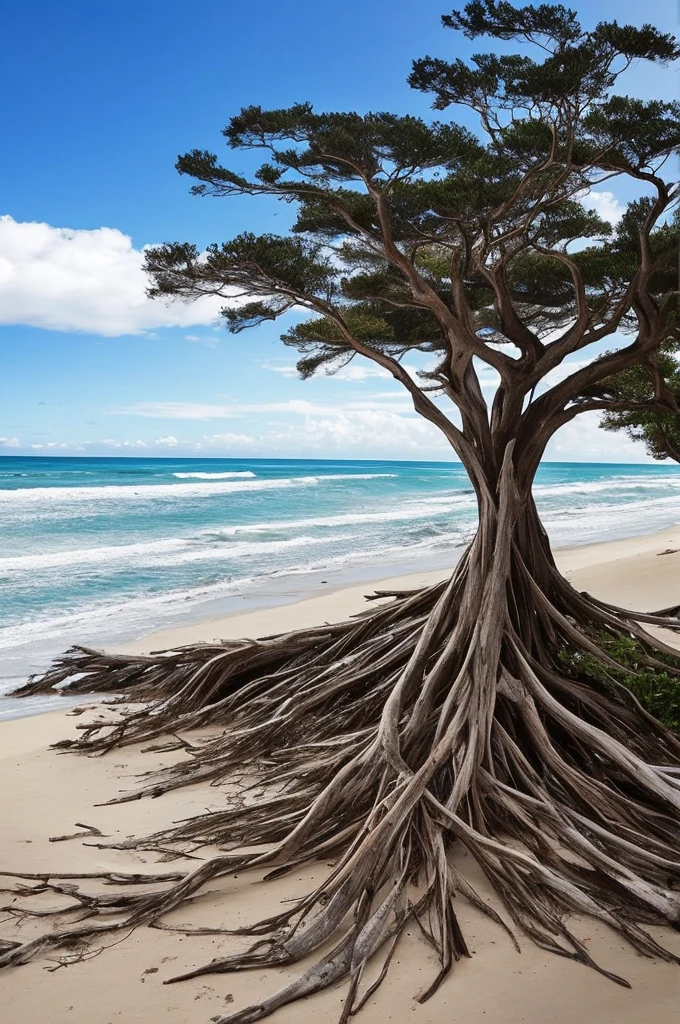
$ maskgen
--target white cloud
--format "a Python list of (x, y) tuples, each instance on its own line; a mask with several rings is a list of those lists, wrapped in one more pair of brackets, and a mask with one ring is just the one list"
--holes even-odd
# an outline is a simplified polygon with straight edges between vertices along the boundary
[[(200, 444), (205, 448), (232, 450), (247, 449), (258, 453), (315, 454), (331, 457), (347, 454), (369, 456), (374, 453), (396, 457), (447, 457), (453, 453), (439, 430), (415, 413), (409, 395), (385, 391), (334, 403), (293, 399), (284, 401), (211, 403), (183, 402), (146, 402), (108, 409), (113, 414), (171, 421), (195, 422), (237, 418), (247, 422), (246, 430), (202, 434)], [(173, 437), (155, 439), (153, 447), (165, 446), (180, 449), (194, 447), (195, 443)]]
[(221, 448), (235, 445), (239, 446), (246, 445), (252, 445), (255, 440), (252, 436), (244, 434), (228, 433), (221, 433), (212, 435), (203, 435), (203, 440), (208, 446)]
[[(326, 375), (338, 380), (353, 383), (362, 383), (371, 378), (391, 378), (391, 374), (387, 371), (366, 361), (353, 360), (334, 373)], [(278, 363), (271, 361), (266, 361), (261, 364), (263, 368), (277, 373), (286, 378), (297, 378), (299, 375), (295, 364), (287, 363)], [(325, 376), (320, 372), (319, 377)]]
[(368, 363), (363, 363), (352, 361), (334, 374), (333, 378), (355, 383), (362, 383), (368, 379), (377, 377), (382, 378), (391, 378), (391, 374), (386, 370)]
[[(340, 403), (327, 403), (295, 400), (254, 403), (247, 402), (215, 403), (142, 403), (112, 410), (120, 414), (181, 421), (203, 421), (238, 418), (244, 420), (244, 432), (204, 433), (199, 442), (181, 440), (172, 435), (149, 442), (149, 446), (183, 450), (209, 448), (226, 452), (244, 450), (265, 455), (273, 453), (338, 457), (342, 456), (412, 458), (454, 458), (450, 447), (437, 428), (412, 411), (409, 396), (385, 391)], [(599, 427), (599, 413), (582, 414), (561, 430), (551, 442), (545, 457), (549, 460), (633, 462), (649, 461), (642, 446), (631, 441), (626, 435), (604, 432)], [(549, 382), (553, 384), (586, 363), (576, 360), (556, 369)], [(487, 371), (482, 378), (482, 387), (496, 388), (495, 372)]]
[[(353, 383), (363, 383), (367, 380), (378, 378), (393, 380), (392, 374), (387, 370), (373, 363), (366, 358), (356, 357), (340, 369), (331, 374), (325, 374), (335, 380)], [(286, 378), (298, 378), (299, 375), (295, 363), (281, 363), (273, 361), (265, 361), (261, 363), (263, 368), (277, 373)], [(411, 377), (417, 379), (418, 372), (422, 368), (403, 363), (403, 367)], [(317, 377), (322, 378), (324, 374), (320, 372)], [(430, 369), (434, 367), (427, 365)]]
[(541, 390), (555, 386), (565, 380), (570, 376), (595, 361), (596, 355), (591, 358), (579, 360), (566, 361), (547, 373), (540, 383)]
[(122, 441), (115, 439), (106, 439), (98, 443), (105, 446), (115, 448), (147, 448), (147, 443), (141, 440), (129, 441), (130, 440)]
[(272, 361), (265, 361), (261, 363), (262, 368), (268, 370), (275, 372), (286, 378), (297, 378), (299, 375), (295, 364), (289, 363), (276, 363)]
[(0, 436), (0, 447), (7, 448), (14, 448), (21, 447), (21, 444), (18, 438), (14, 437), (8, 437)]
[(599, 428), (601, 414), (593, 411), (580, 414), (559, 430), (548, 445), (545, 458), (549, 460), (583, 462), (650, 462), (643, 445), (632, 440), (622, 431), (610, 432)]
[(41, 450), (58, 449), (81, 452), (93, 448), (99, 449), (103, 448), (118, 449), (145, 449), (152, 446), (152, 442), (148, 443), (142, 440), (123, 440), (107, 438), (102, 440), (94, 441), (53, 442), (35, 443), (26, 446), (32, 450)]
[(29, 447), (36, 450), (43, 449), (60, 449), (81, 450), (83, 446), (79, 443), (59, 442), (48, 442), (44, 443), (32, 443)]
[[(265, 421), (254, 419), (250, 432), (224, 432), (191, 436), (167, 434), (148, 439), (125, 440), (110, 438), (98, 441), (52, 441), (24, 446), (11, 444), (26, 451), (105, 454), (110, 451), (159, 453), (170, 452), (189, 455), (208, 451), (213, 455), (240, 455), (337, 458), (341, 457), (415, 459), (455, 459), (453, 451), (437, 429), (419, 416), (402, 414), (390, 408), (362, 408), (332, 407), (321, 412), (317, 405), (314, 412), (293, 418)], [(650, 463), (643, 445), (633, 442), (623, 433), (604, 432), (599, 427), (599, 413), (589, 412), (577, 417), (559, 431), (549, 444), (545, 457), (549, 461)]]
[(188, 420), (205, 421), (213, 419), (230, 419), (262, 414), (331, 415), (364, 410), (369, 411), (376, 409), (403, 412), (411, 407), (409, 395), (389, 392), (368, 396), (364, 399), (350, 400), (339, 405), (316, 403), (301, 399), (257, 403), (233, 401), (227, 404), (191, 402), (141, 402), (126, 406), (112, 407), (107, 410), (110, 414), (169, 420)]
[(593, 211), (604, 220), (614, 225), (619, 221), (625, 212), (626, 206), (619, 201), (611, 191), (605, 191), (599, 192), (591, 190), (580, 197), (580, 200), (585, 207)]
[(419, 416), (405, 416), (393, 411), (378, 409), (355, 409), (327, 415), (307, 416), (303, 424), (295, 424), (287, 428), (279, 427), (276, 434), (278, 445), (293, 450), (310, 450), (321, 453), (328, 452), (335, 454), (345, 451), (355, 451), (368, 455), (372, 452), (392, 455), (396, 458), (419, 455), (427, 459), (428, 453), (455, 458), (451, 448), (437, 428)]
[(143, 332), (158, 327), (212, 324), (224, 302), (216, 298), (206, 297), (192, 304), (172, 303), (149, 299), (145, 292), (149, 283), (143, 271), (143, 252), (133, 247), (131, 238), (115, 228), (78, 229), (58, 228), (45, 223), (16, 221), (8, 215), (0, 218), (0, 323), (38, 327), (52, 330), (85, 332), (112, 337)]
[(500, 375), (493, 367), (482, 365), (476, 367), (480, 383), (480, 387), (483, 389), (496, 389), (500, 381)]
[(512, 342), (500, 342), (498, 343), (492, 343), (493, 349), (501, 352), (515, 359), (521, 358), (522, 352), (520, 348)]
[[(561, 382), (574, 373), (594, 361), (595, 355), (590, 359), (566, 361), (547, 373), (536, 389), (539, 394)], [(493, 367), (477, 365), (477, 370), (482, 390), (495, 391), (500, 381), (500, 375)], [(490, 400), (491, 396), (486, 396), (486, 401)]]

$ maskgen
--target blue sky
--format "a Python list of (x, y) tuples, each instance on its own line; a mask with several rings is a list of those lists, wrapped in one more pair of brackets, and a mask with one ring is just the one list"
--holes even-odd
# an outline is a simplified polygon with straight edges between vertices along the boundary
[[(163, 240), (190, 240), (201, 246), (245, 231), (283, 230), (290, 212), (266, 200), (201, 200), (188, 195), (189, 182), (173, 170), (177, 154), (193, 147), (223, 151), (220, 130), (242, 105), (284, 106), (309, 98), (317, 109), (391, 110), (428, 114), (429, 98), (410, 90), (405, 81), (412, 59), (427, 53), (444, 57), (484, 49), (441, 29), (438, 17), (449, 9), (445, 3), (350, 0), (333, 6), (307, 0), (253, 5), (205, 0), (196, 14), (178, 0), (122, 0), (110, 5), (70, 0), (61, 5), (41, 1), (5, 8), (2, 36), (0, 133), (4, 143), (0, 182), (0, 454), (122, 454), (158, 455), (449, 458), (450, 452), (435, 431), (412, 414), (408, 400), (391, 381), (356, 361), (339, 377), (300, 382), (293, 373), (293, 354), (278, 342), (281, 326), (268, 325), (235, 338), (215, 326), (213, 306), (169, 308), (145, 299), (140, 249)], [(558, 459), (645, 461), (644, 451), (623, 437), (598, 431), (595, 418), (582, 418), (555, 437), (548, 455)], [(585, 23), (610, 17), (639, 24), (653, 10), (630, 0), (576, 3)], [(677, 94), (677, 72), (640, 67), (628, 75), (631, 93), (668, 98)], [(676, 4), (663, 0), (654, 5), (655, 24), (670, 32), (677, 28)], [(625, 194), (596, 196), (599, 209), (616, 215)]]

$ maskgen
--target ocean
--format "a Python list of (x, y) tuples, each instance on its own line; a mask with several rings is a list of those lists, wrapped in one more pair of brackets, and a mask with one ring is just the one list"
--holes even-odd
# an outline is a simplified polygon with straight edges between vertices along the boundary
[[(320, 589), (428, 568), (453, 566), (475, 529), (477, 503), (460, 464), (359, 461), (0, 457), (0, 693), (5, 693), (75, 642), (99, 647), (114, 644), (164, 626), (298, 599)], [(680, 513), (680, 466), (546, 463), (538, 470), (535, 498), (554, 546), (579, 544), (648, 532), (676, 523)], [(35, 698), (29, 703), (0, 699), (0, 719), (59, 706), (59, 698)]]

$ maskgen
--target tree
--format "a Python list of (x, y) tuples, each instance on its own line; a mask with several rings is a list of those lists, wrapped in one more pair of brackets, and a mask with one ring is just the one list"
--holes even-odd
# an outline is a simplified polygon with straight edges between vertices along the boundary
[(649, 455), (656, 459), (672, 459), (680, 463), (680, 414), (677, 409), (658, 401), (657, 371), (664, 385), (674, 397), (680, 407), (680, 364), (677, 360), (677, 345), (667, 347), (660, 352), (654, 365), (637, 365), (616, 375), (607, 382), (607, 392), (613, 405), (621, 403), (625, 409), (612, 409), (603, 416), (602, 425), (606, 430), (624, 430), (634, 440), (643, 442)]
[[(644, 360), (621, 371), (586, 391), (586, 397), (599, 398), (607, 409), (600, 424), (607, 430), (625, 430), (632, 439), (644, 442), (648, 452), (652, 457), (660, 459), (672, 458), (680, 463), (680, 364), (678, 360), (680, 345), (676, 333), (656, 351), (648, 353)], [(662, 306), (669, 316), (677, 316), (679, 278), (678, 269), (669, 262), (663, 272), (665, 280), (661, 290), (665, 295)], [(630, 240), (636, 236), (635, 223), (639, 213), (639, 203), (632, 203), (623, 218), (619, 228), (619, 235)], [(656, 232), (657, 239), (664, 234), (668, 243), (678, 245), (680, 222), (680, 215), (677, 207), (670, 222)]]
[[(348, 989), (341, 1021), (363, 1003), (362, 974), (373, 955), (383, 956), (382, 978), (405, 925), (417, 919), (439, 954), (441, 970), (421, 999), (431, 995), (466, 948), (452, 897), (462, 895), (508, 929), (511, 923), (544, 948), (601, 970), (566, 922), (566, 914), (588, 914), (610, 925), (643, 954), (677, 960), (644, 926), (680, 922), (678, 843), (680, 839), (680, 740), (645, 711), (623, 683), (638, 671), (680, 676), (678, 652), (645, 630), (649, 623), (680, 629), (678, 608), (647, 614), (622, 610), (575, 591), (558, 573), (532, 497), (532, 480), (550, 437), (581, 411), (617, 409), (603, 382), (654, 360), (678, 334), (669, 276), (676, 263), (678, 187), (664, 173), (680, 141), (680, 104), (637, 100), (614, 91), (621, 74), (637, 59), (665, 64), (680, 57), (677, 41), (653, 29), (602, 23), (587, 32), (563, 6), (515, 7), (503, 0), (475, 0), (443, 23), (471, 38), (488, 36), (500, 49), (470, 61), (417, 60), (409, 82), (435, 96), (435, 107), (468, 106), (479, 122), (479, 138), (457, 123), (381, 113), (316, 113), (308, 103), (272, 112), (249, 106), (231, 120), (224, 133), (233, 150), (264, 150), (266, 160), (250, 178), (222, 166), (211, 152), (192, 151), (177, 161), (198, 196), (267, 195), (294, 205), (297, 219), (286, 236), (243, 234), (201, 252), (192, 244), (165, 244), (146, 253), (155, 296), (192, 300), (207, 293), (225, 298), (224, 320), (234, 334), (292, 311), (307, 314), (282, 336), (299, 354), (302, 377), (361, 356), (381, 366), (409, 392), (416, 410), (441, 431), (468, 472), (479, 504), (479, 531), (447, 583), (395, 599), (351, 621), (256, 641), (195, 647), (155, 657), (121, 658), (76, 648), (24, 692), (35, 692), (81, 673), (72, 690), (117, 692), (148, 707), (127, 711), (117, 725), (88, 724), (75, 749), (94, 752), (210, 724), (224, 727), (214, 739), (191, 745), (191, 756), (122, 798), (161, 793), (192, 782), (239, 777), (246, 789), (266, 792), (120, 847), (151, 849), (215, 843), (225, 851), (158, 891), (101, 896), (71, 890), (94, 919), (8, 949), (0, 963), (20, 964), (45, 947), (156, 921), (216, 877), (262, 866), (277, 873), (318, 858), (335, 860), (322, 886), (244, 931), (256, 938), (250, 950), (208, 964), (191, 975), (294, 963), (314, 953), (317, 962), (281, 993), (220, 1020), (234, 1024), (261, 1019), (281, 1005), (345, 978)], [(622, 178), (638, 193), (616, 231), (582, 205), (589, 188)], [(448, 858), (456, 843), (465, 847), (484, 870), (504, 916), (480, 898)], [(479, 365), (493, 367), (500, 381), (489, 409), (480, 387)], [(401, 361), (412, 350), (429, 355), (431, 368), (414, 379)], [(567, 362), (588, 349), (594, 355), (586, 365)], [(601, 355), (599, 346), (616, 339), (620, 347)]]

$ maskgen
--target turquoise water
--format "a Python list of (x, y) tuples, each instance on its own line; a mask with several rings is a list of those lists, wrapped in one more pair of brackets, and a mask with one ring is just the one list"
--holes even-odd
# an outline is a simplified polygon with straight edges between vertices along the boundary
[[(440, 463), (254, 460), (35, 458), (0, 457), (0, 693), (41, 668), (71, 643), (107, 645), (186, 619), (199, 619), (259, 604), (291, 601), (318, 588), (431, 567), (453, 565), (475, 529), (477, 504), (461, 465)], [(680, 466), (547, 463), (540, 468), (535, 488), (537, 503), (554, 545), (581, 543), (652, 531), (677, 522), (680, 514)], [(0, 706), (0, 717), (9, 713), (10, 701)]]

